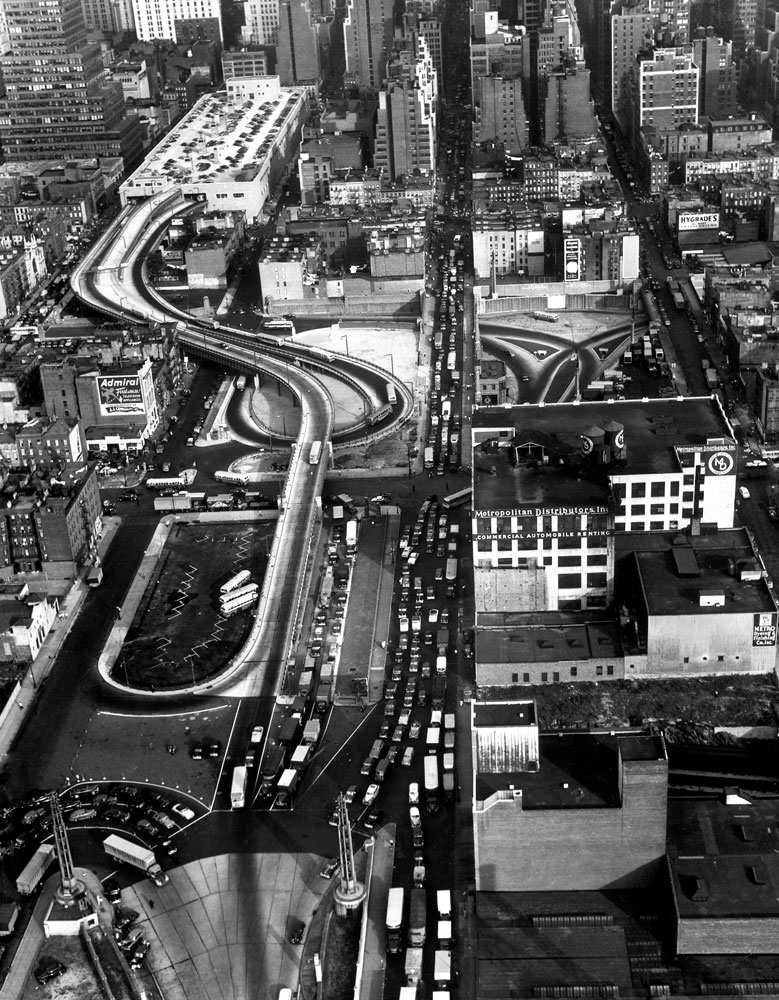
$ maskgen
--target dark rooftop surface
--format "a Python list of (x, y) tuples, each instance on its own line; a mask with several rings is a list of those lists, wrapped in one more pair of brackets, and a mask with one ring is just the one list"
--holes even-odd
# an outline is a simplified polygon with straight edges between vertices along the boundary
[[(672, 544), (681, 537), (672, 533), (626, 533), (616, 536), (617, 561), (633, 551), (650, 615), (693, 614), (716, 615), (726, 613), (773, 612), (776, 608), (764, 579), (742, 580), (728, 572), (731, 566), (754, 566), (754, 558), (745, 529), (730, 529), (708, 535), (686, 536), (681, 544)], [(699, 596), (703, 592), (725, 592), (725, 607), (700, 607)]]
[[(518, 505), (564, 503), (570, 507), (606, 503), (608, 467), (585, 457), (582, 451), (582, 432), (614, 422), (624, 427), (626, 460), (617, 466), (621, 475), (661, 474), (680, 470), (674, 446), (703, 446), (709, 438), (731, 437), (731, 432), (714, 402), (708, 397), (692, 397), (670, 401), (663, 399), (571, 403), (479, 408), (473, 415), (474, 461), (474, 509), (512, 508)], [(513, 468), (511, 449), (485, 446), (485, 442), (498, 440), (526, 447), (528, 455), (546, 462), (541, 468)]]
[(779, 862), (777, 834), (779, 827), (779, 799), (754, 799), (751, 805), (725, 805), (721, 799), (685, 800), (670, 798), (668, 806), (668, 837), (672, 884), (680, 914), (684, 918), (742, 916), (779, 916)]
[(536, 707), (534, 701), (522, 701), (524, 702), (500, 703), (487, 703), (481, 702), (474, 705), (473, 721), (475, 727), (527, 726), (536, 725)]
[[(477, 623), (479, 658), (485, 662), (552, 662), (578, 660), (586, 660), (592, 657), (612, 657), (621, 655), (622, 648), (617, 625), (613, 620), (578, 623), (544, 623), (538, 620), (546, 616), (533, 613), (507, 615), (493, 613), (479, 615)], [(503, 626), (494, 620), (511, 617), (513, 623)]]

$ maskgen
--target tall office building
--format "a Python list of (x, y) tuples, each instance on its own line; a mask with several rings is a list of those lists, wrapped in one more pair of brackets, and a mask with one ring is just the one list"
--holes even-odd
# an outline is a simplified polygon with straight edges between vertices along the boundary
[(4, 89), (0, 104), (0, 140), (6, 160), (72, 159), (105, 156), (124, 156), (126, 162), (134, 166), (142, 151), (140, 122), (135, 116), (126, 117), (122, 85), (109, 81), (103, 65), (100, 46), (86, 43), (86, 29), (80, 0), (3, 0), (8, 51), (0, 57), (0, 68)]
[(393, 33), (393, 0), (348, 0), (347, 11), (343, 26), (346, 70), (346, 82), (367, 89), (377, 91), (381, 89), (384, 83), (386, 62), (390, 53)]
[(611, 22), (611, 55), (610, 94), (612, 111), (623, 129), (627, 131), (630, 111), (629, 92), (629, 79), (639, 52), (651, 45), (654, 37), (655, 14), (649, 3), (645, 1), (638, 4), (632, 4), (619, 2), (612, 11)]
[(242, 37), (244, 42), (260, 45), (275, 45), (277, 42), (280, 13), (279, 8), (279, 0), (249, 0), (243, 5), (244, 11), (245, 23), (242, 29)]
[(425, 41), (412, 30), (397, 40), (394, 54), (387, 67), (387, 85), (379, 94), (374, 157), (374, 167), (383, 167), (391, 180), (404, 176), (410, 176), (416, 171), (429, 175), (434, 174), (436, 161), (436, 136), (435, 123), (437, 99), (437, 79)]
[(82, 0), (82, 5), (87, 31), (121, 32), (134, 29), (134, 20), (131, 0)]
[(276, 71), (283, 86), (303, 85), (318, 89), (324, 74), (323, 67), (327, 60), (331, 19), (313, 18), (310, 0), (281, 0), (279, 7), (279, 20)]
[(139, 41), (149, 41), (166, 39), (178, 41), (176, 22), (187, 21), (199, 22), (216, 21), (218, 26), (219, 40), (222, 41), (221, 16), (221, 0), (166, 0), (162, 3), (157, 0), (132, 0), (136, 31)]
[(480, 143), (485, 142), (496, 142), (502, 144), (507, 156), (517, 157), (529, 146), (529, 125), (524, 96), (524, 81), (518, 77), (507, 79), (498, 75), (491, 75), (480, 79), (480, 104), (477, 110), (477, 120), (475, 126), (475, 140)]
[(630, 93), (631, 115), (629, 126), (630, 139), (635, 146), (638, 142), (639, 131), (649, 125), (660, 131), (678, 128), (686, 124), (698, 124), (699, 71), (693, 59), (692, 46), (683, 46), (678, 48), (659, 49), (640, 55), (633, 70)]
[(699, 29), (693, 42), (694, 60), (700, 71), (699, 102), (699, 116), (717, 119), (724, 119), (736, 114), (738, 109), (738, 69), (732, 58), (732, 43), (715, 36), (710, 29)]
[(545, 85), (545, 94), (542, 105), (543, 117), (543, 135), (546, 145), (557, 141), (569, 141), (589, 138), (598, 135), (598, 125), (590, 92), (590, 74), (584, 62), (570, 58), (557, 70), (546, 75), (543, 81)]

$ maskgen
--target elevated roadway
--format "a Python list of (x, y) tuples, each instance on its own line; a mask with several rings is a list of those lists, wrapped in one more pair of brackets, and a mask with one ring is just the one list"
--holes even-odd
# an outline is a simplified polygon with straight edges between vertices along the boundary
[[(261, 371), (286, 384), (299, 400), (302, 415), (300, 432), (295, 443), (282, 495), (281, 510), (254, 625), (246, 645), (221, 677), (202, 687), (247, 696), (258, 694), (262, 685), (276, 689), (290, 655), (302, 605), (303, 589), (317, 513), (317, 500), (322, 490), (335, 417), (332, 397), (315, 373), (322, 372), (347, 380), (350, 385), (394, 382), (401, 409), (393, 415), (397, 422), (411, 413), (413, 402), (408, 387), (382, 368), (302, 345), (196, 318), (169, 304), (146, 285), (142, 258), (158, 244), (170, 219), (197, 206), (173, 190), (124, 209), (113, 227), (98, 240), (70, 278), (74, 292), (94, 309), (117, 317), (136, 316), (147, 323), (176, 324), (177, 336), (194, 353), (245, 372)], [(312, 443), (322, 441), (322, 460), (313, 466), (308, 461)]]

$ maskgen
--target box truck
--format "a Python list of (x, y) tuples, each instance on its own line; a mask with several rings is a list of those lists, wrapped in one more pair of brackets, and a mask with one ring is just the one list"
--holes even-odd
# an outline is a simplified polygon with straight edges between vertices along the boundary
[(407, 985), (414, 985), (420, 982), (422, 969), (423, 949), (420, 947), (411, 947), (406, 950), (405, 972)]
[(231, 805), (232, 809), (242, 809), (245, 805), (245, 799), (247, 780), (247, 767), (244, 765), (240, 765), (233, 768), (231, 788)]
[(286, 752), (282, 746), (277, 746), (267, 749), (262, 761), (260, 795), (265, 798), (271, 795), (276, 778), (284, 763)]
[(21, 895), (29, 895), (35, 890), (48, 866), (54, 859), (55, 849), (53, 843), (46, 843), (40, 845), (26, 866), (16, 879), (17, 892)]
[(439, 773), (437, 756), (425, 756), (424, 763), (424, 771), (425, 793), (426, 807), (428, 812), (434, 812), (438, 810)]
[(443, 989), (449, 986), (451, 978), (451, 952), (447, 950), (436, 950), (434, 960), (434, 985), (436, 989)]
[(413, 888), (410, 894), (408, 935), (409, 946), (421, 948), (425, 944), (426, 936), (426, 894), (424, 888)]
[(393, 954), (399, 953), (402, 945), (405, 890), (401, 887), (394, 887), (389, 890), (387, 906), (386, 924), (387, 934), (387, 951)]
[(451, 890), (438, 890), (436, 894), (437, 906), (438, 915), (439, 919), (447, 920), (451, 919), (452, 909), (452, 901)]
[(291, 808), (292, 799), (299, 780), (300, 771), (290, 768), (284, 770), (284, 771), (279, 779), (277, 788), (278, 790), (276, 803), (279, 808)]

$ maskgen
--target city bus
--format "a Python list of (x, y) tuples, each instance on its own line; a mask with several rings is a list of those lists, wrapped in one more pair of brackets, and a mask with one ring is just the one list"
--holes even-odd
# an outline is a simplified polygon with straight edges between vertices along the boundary
[(244, 486), (248, 485), (249, 481), (248, 475), (226, 470), (219, 470), (214, 473), (214, 477), (215, 481)]
[(443, 508), (447, 510), (456, 508), (464, 505), (470, 501), (472, 494), (472, 489), (468, 487), (443, 498), (442, 504)]
[(317, 465), (320, 459), (322, 450), (322, 441), (317, 441), (312, 443), (309, 456), (309, 465)]
[(449, 582), (453, 582), (457, 580), (458, 564), (458, 560), (455, 558), (449, 558), (446, 562), (446, 580)]
[(394, 406), (397, 401), (395, 385), (391, 383), (387, 383), (386, 388), (388, 403), (389, 405)]
[(370, 412), (366, 418), (367, 423), (372, 426), (379, 422), (392, 413), (392, 405), (387, 403)]

